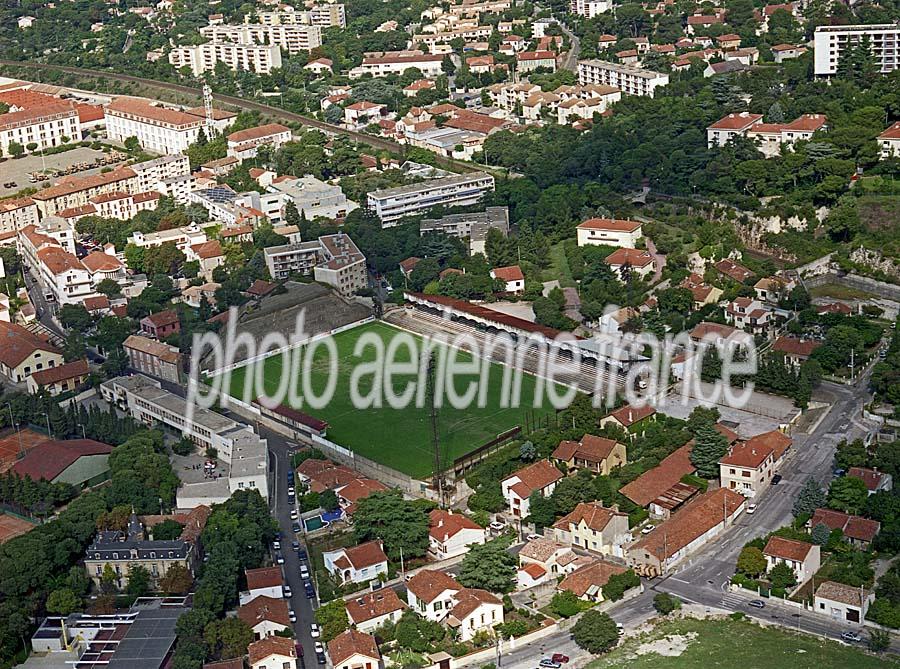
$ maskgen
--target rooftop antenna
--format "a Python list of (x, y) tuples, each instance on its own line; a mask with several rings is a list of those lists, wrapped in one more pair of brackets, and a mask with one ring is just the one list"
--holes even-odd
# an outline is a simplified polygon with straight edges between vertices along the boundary
[(214, 121), (212, 102), (213, 101), (211, 87), (205, 82), (202, 91), (205, 111), (207, 136), (209, 140), (215, 136), (216, 132)]

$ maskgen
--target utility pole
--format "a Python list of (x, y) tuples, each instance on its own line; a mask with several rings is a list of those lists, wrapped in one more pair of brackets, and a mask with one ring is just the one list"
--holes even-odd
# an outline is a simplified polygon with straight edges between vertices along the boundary
[(440, 449), (438, 426), (438, 418), (436, 402), (436, 366), (435, 353), (432, 352), (428, 360), (426, 394), (429, 407), (432, 437), (433, 461), (434, 465), (433, 480), (437, 493), (439, 507), (445, 508), (445, 500), (443, 470)]

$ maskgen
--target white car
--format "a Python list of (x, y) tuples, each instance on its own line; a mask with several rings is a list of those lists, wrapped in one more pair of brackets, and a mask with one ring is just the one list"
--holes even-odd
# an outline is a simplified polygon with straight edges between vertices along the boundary
[(315, 639), (320, 637), (320, 633), (319, 626), (315, 623), (310, 623), (310, 631), (311, 637)]
[(641, 530), (641, 534), (645, 535), (650, 533), (651, 532), (655, 529), (655, 526), (651, 525), (647, 525)]
[(280, 542), (279, 540), (275, 540), (272, 542), (272, 546), (275, 550), (279, 550), (281, 546), (280, 547)]
[(291, 520), (298, 520), (298, 511), (296, 508), (292, 508), (290, 512), (290, 516)]
[(530, 534), (526, 536), (527, 541), (532, 541), (538, 539), (542, 539), (543, 537), (542, 535), (536, 534)]
[(301, 564), (300, 567), (300, 572), (301, 578), (305, 580), (309, 578), (309, 571), (307, 566)]
[(314, 642), (314, 648), (316, 653), (324, 653), (324, 647), (322, 643), (320, 642)]
[(295, 493), (295, 489), (293, 486), (289, 486), (287, 490), (288, 495), (294, 495)]
[(284, 598), (288, 599), (292, 598), (292, 591), (289, 585), (284, 585), (283, 588), (283, 594)]
[(746, 512), (749, 516), (750, 515), (754, 514), (757, 509), (757, 505), (754, 503), (750, 503), (747, 507)]
[(490, 529), (497, 532), (502, 531), (506, 526), (504, 522), (498, 521), (494, 521), (489, 524)]
[(291, 609), (289, 609), (289, 619), (291, 623), (295, 623), (297, 622), (297, 618), (295, 612)]

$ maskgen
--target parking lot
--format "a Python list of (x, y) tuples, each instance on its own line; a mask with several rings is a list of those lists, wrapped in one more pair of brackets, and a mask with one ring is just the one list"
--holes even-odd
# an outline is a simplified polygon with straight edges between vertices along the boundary
[[(29, 182), (28, 173), (48, 169), (65, 169), (79, 162), (92, 162), (97, 158), (105, 155), (102, 151), (81, 147), (69, 151), (52, 155), (46, 155), (42, 158), (40, 154), (30, 155), (17, 159), (7, 159), (0, 164), (0, 197), (5, 197), (28, 187), (39, 187), (51, 184), (53, 179), (40, 182)], [(76, 176), (85, 176), (97, 173), (103, 168), (99, 167), (94, 169), (78, 172)], [(14, 182), (16, 186), (7, 188), (4, 184)]]

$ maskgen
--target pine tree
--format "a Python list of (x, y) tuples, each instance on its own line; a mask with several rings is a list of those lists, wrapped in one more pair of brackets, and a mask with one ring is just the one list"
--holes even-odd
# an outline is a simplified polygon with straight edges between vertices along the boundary
[(718, 461), (728, 452), (728, 440), (711, 425), (700, 425), (695, 432), (695, 442), (690, 456), (692, 464), (696, 467), (698, 475), (709, 479), (717, 477), (719, 473)]
[(825, 493), (811, 476), (805, 481), (804, 485), (798, 494), (793, 506), (792, 512), (795, 518), (803, 515), (812, 516), (817, 509), (825, 506), (827, 498)]
[(780, 104), (776, 101), (770, 107), (766, 115), (768, 123), (785, 123), (785, 117), (783, 109)]
[(829, 527), (822, 523), (818, 523), (812, 530), (811, 535), (812, 542), (818, 545), (823, 546), (828, 543), (831, 533)]

